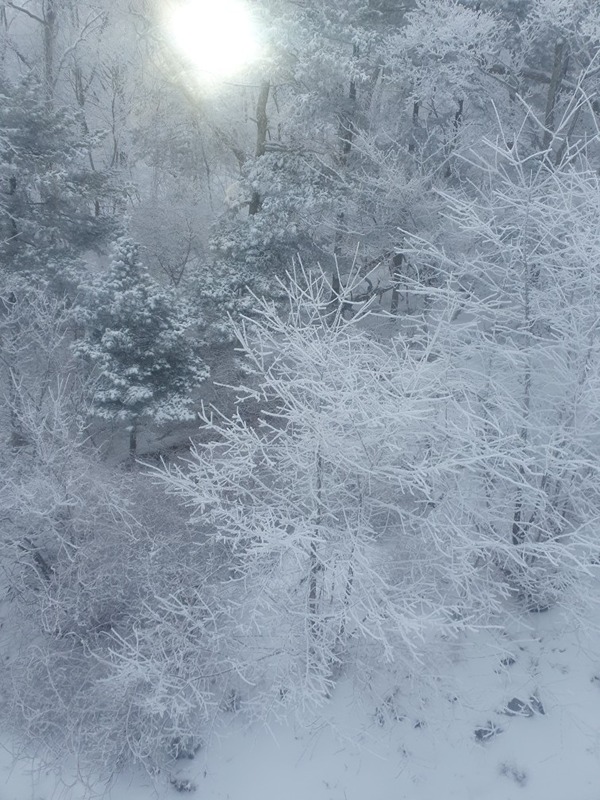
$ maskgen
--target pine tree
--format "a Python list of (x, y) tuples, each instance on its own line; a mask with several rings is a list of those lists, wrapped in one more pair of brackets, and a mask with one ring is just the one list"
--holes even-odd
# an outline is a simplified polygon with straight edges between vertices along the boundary
[(138, 245), (124, 236), (117, 241), (114, 259), (108, 273), (98, 278), (88, 287), (83, 305), (83, 315), (87, 331), (84, 338), (77, 346), (78, 352), (97, 369), (98, 378), (93, 403), (95, 413), (101, 418), (126, 421), (130, 432), (130, 457), (136, 458), (138, 424), (144, 417), (157, 421), (192, 419), (190, 391), (208, 375), (201, 360), (198, 344), (186, 334), (190, 323), (172, 295), (162, 290), (153, 280), (139, 258)]
[(32, 76), (16, 85), (0, 80), (0, 217), (0, 257), (3, 272), (13, 286), (18, 282), (48, 286), (58, 294), (71, 293), (80, 281), (84, 252), (102, 243), (111, 235), (121, 195), (110, 174), (95, 170), (91, 154), (96, 138), (86, 133), (76, 115), (66, 109), (52, 106), (46, 100), (40, 83)]

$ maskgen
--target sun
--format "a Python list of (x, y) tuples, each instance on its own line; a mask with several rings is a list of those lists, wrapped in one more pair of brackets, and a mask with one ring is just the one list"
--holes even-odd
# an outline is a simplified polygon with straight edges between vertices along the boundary
[(259, 56), (260, 45), (257, 27), (248, 7), (242, 0), (185, 0), (170, 13), (166, 23), (169, 34), (174, 44), (199, 71), (212, 78), (228, 78), (233, 76)]

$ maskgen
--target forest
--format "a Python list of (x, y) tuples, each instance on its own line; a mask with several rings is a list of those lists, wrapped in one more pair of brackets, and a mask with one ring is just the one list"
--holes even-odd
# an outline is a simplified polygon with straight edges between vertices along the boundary
[[(155, 774), (202, 749), (223, 718), (268, 724), (326, 707), (341, 682), (351, 680), (361, 701), (389, 710), (398, 696), (398, 674), (427, 683), (458, 641), (502, 626), (506, 620), (558, 612), (576, 626), (600, 601), (600, 94), (600, 7), (595, 0), (246, 0), (258, 41), (250, 57), (237, 67), (200, 26), (181, 47), (169, 24), (184, 0), (11, 0), (0, 4), (0, 602), (3, 671), (0, 675), (2, 725), (49, 761), (67, 756), (107, 777), (133, 767)], [(243, 8), (225, 3), (233, 21)]]

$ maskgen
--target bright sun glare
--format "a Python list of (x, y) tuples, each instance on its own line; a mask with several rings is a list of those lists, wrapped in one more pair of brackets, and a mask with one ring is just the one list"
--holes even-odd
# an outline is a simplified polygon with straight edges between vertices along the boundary
[(246, 4), (241, 0), (185, 0), (171, 14), (167, 24), (174, 43), (196, 67), (200, 71), (217, 78), (232, 77), (243, 67), (257, 57), (259, 50), (259, 42), (255, 23)]

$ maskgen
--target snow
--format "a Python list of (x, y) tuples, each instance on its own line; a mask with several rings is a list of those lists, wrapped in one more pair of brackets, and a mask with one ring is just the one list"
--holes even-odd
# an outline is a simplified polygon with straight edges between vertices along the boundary
[[(429, 683), (389, 674), (389, 687), (395, 686), (395, 694), (379, 706), (347, 677), (341, 680), (331, 700), (310, 719), (247, 726), (239, 716), (230, 714), (194, 760), (179, 760), (169, 777), (122, 773), (107, 786), (95, 779), (85, 783), (68, 764), (63, 765), (60, 774), (23, 755), (13, 763), (7, 737), (0, 751), (0, 800), (76, 800), (105, 794), (111, 800), (169, 800), (185, 796), (218, 800), (462, 800), (599, 800), (600, 790), (600, 635), (592, 617), (573, 626), (555, 610), (514, 621), (503, 630), (469, 636), (448, 644), (449, 654), (441, 674)], [(530, 717), (502, 713), (513, 697), (527, 702), (533, 695), (543, 704)], [(473, 731), (491, 721), (503, 731), (483, 742), (477, 740)], [(198, 786), (193, 794), (176, 793), (168, 779), (190, 780)]]

